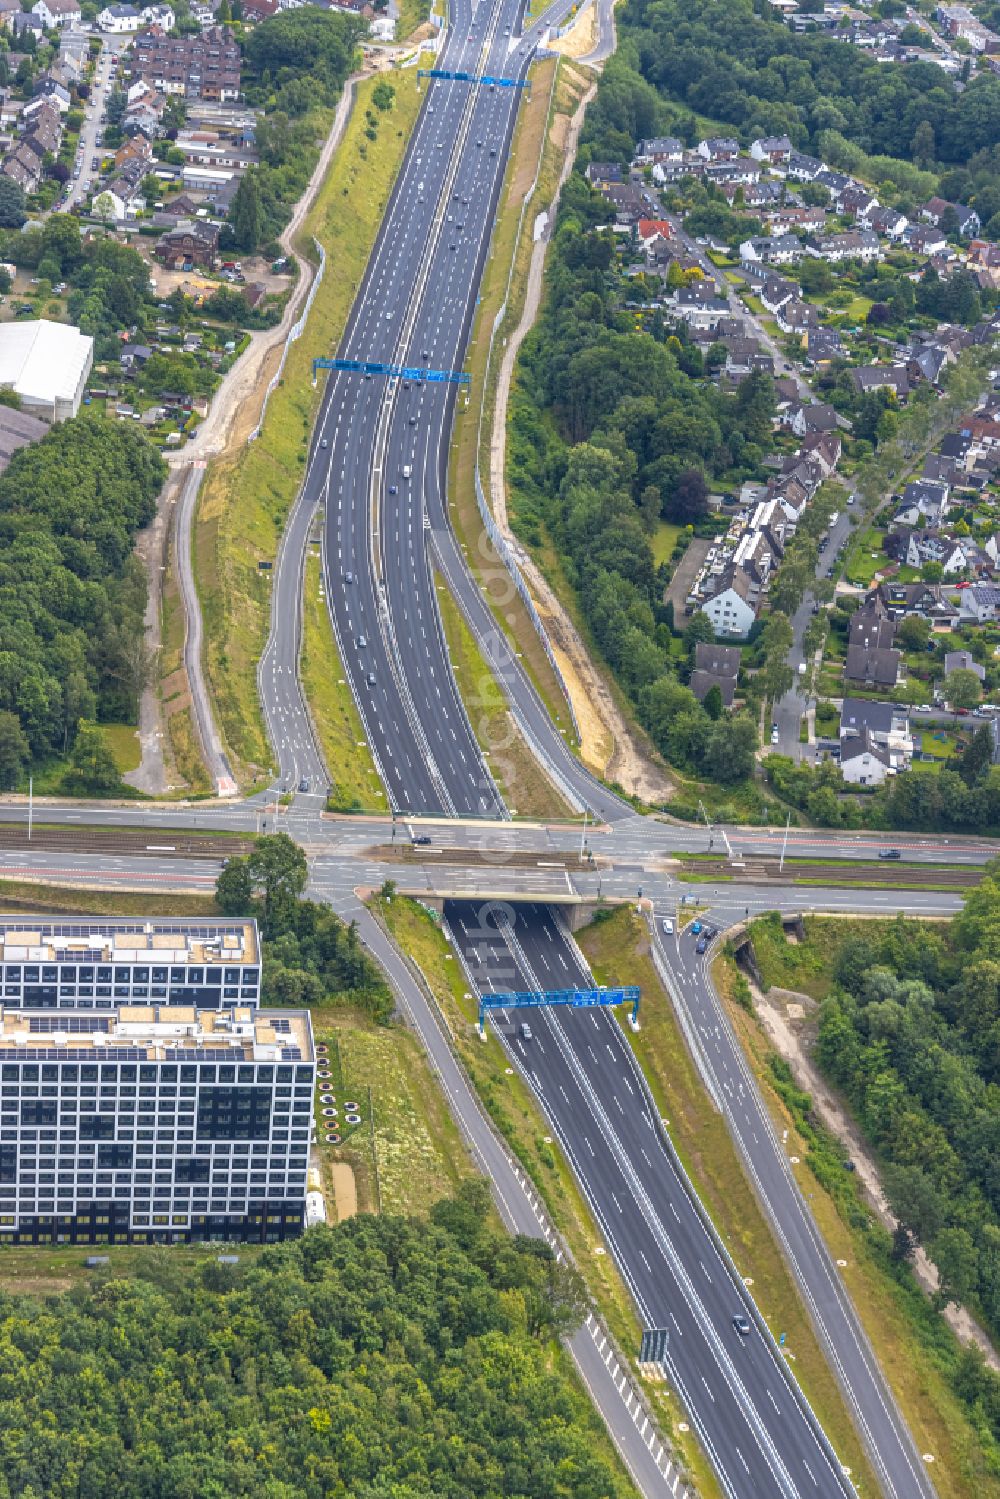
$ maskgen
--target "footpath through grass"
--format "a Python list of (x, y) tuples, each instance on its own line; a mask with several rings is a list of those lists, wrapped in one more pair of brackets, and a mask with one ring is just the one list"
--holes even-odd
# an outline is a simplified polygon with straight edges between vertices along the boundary
[[(382, 114), (371, 106), (372, 91), (385, 75), (362, 82), (343, 138), (300, 236), (299, 249), (312, 258), (314, 234), (325, 247), (328, 263), (303, 336), (291, 346), (282, 382), (271, 399), (261, 437), (237, 454), (212, 464), (200, 495), (193, 552), (205, 633), (205, 665), (220, 727), (243, 781), (252, 767), (266, 768), (273, 764), (257, 695), (256, 666), (269, 629), (271, 573), (259, 571), (259, 563), (273, 562), (285, 522), (303, 476), (311, 429), (323, 390), (312, 388), (312, 358), (333, 352), (340, 339), (375, 238), (419, 107), (415, 71), (388, 75), (396, 94), (392, 109)], [(370, 127), (378, 130), (374, 142), (365, 135)]]
[[(476, 1002), (469, 991), (465, 972), (441, 930), (439, 919), (416, 901), (395, 896), (388, 902), (378, 899), (373, 904), (395, 939), (422, 973), (439, 1006), (454, 1047), (480, 1099), (510, 1149), (533, 1180), (549, 1216), (568, 1243), (589, 1290), (626, 1359), (634, 1360), (641, 1332), (637, 1313), (569, 1166), (530, 1090), (510, 1065), (501, 1044), (491, 1031), (485, 1044), (478, 1038)], [(678, 1459), (687, 1466), (701, 1499), (721, 1499), (717, 1482), (693, 1436), (678, 1429), (686, 1414), (665, 1384), (654, 1382), (643, 1387), (663, 1431), (670, 1434)]]
[(366, 743), (362, 723), (339, 657), (324, 590), (318, 551), (311, 546), (305, 568), (301, 678), (332, 784), (328, 805), (333, 810), (344, 812), (376, 810), (382, 812), (388, 811), (387, 799)]
[(435, 582), (451, 666), (474, 732), (503, 798), (511, 812), (520, 816), (536, 818), (571, 818), (574, 811), (546, 777), (513, 720), (505, 696), (457, 605), (443, 581), (436, 574)]
[(842, 1462), (849, 1465), (864, 1494), (878, 1492), (874, 1476), (834, 1376), (824, 1356), (779, 1247), (758, 1202), (722, 1116), (712, 1107), (675, 1020), (673, 1009), (652, 962), (648, 929), (630, 907), (603, 914), (576, 935), (598, 981), (639, 983), (642, 993), (639, 1033), (622, 1028), (644, 1072), (678, 1154), (740, 1272), (750, 1279), (752, 1296), (776, 1337), (785, 1333), (792, 1371), (817, 1413)]
[[(855, 1176), (842, 1170), (843, 1148), (814, 1118), (810, 1096), (794, 1086), (758, 1022), (736, 999), (741, 977), (725, 954), (713, 966), (714, 981), (729, 1005), (729, 1012), (777, 1128), (787, 1132), (787, 1150), (803, 1162), (795, 1171), (831, 1255), (841, 1266), (845, 1284), (920, 1453), (930, 1453), (935, 1460), (929, 1470), (940, 1499), (965, 1499), (974, 1492), (982, 1499), (999, 1499), (1000, 1477), (990, 1469), (972, 1419), (953, 1389), (960, 1355), (957, 1339), (918, 1287), (909, 1267), (891, 1260), (891, 1241), (861, 1196)], [(788, 954), (781, 954), (773, 922), (765, 918), (753, 924), (754, 945), (767, 982), (822, 997), (830, 990), (829, 971), (842, 944), (860, 931), (871, 937), (874, 923), (807, 916), (805, 943), (787, 944)]]

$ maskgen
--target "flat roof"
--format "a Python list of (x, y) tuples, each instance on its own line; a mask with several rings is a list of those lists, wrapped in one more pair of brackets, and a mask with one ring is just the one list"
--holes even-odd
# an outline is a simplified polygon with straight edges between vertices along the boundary
[(93, 339), (72, 326), (43, 320), (4, 325), (0, 330), (0, 385), (11, 387), (25, 398), (41, 401), (71, 400), (75, 397), (93, 349)]
[(69, 1013), (50, 1010), (34, 1011), (0, 1007), (0, 1060), (93, 1061), (149, 1060), (156, 1061), (312, 1062), (315, 1058), (309, 1011), (260, 1011), (246, 1007), (217, 1011), (165, 1005), (123, 1005), (111, 1014)]
[(165, 964), (207, 964), (246, 965), (259, 963), (259, 945), (255, 919), (186, 921), (181, 919), (92, 917), (58, 918), (0, 915), (0, 962), (77, 963), (158, 961)]

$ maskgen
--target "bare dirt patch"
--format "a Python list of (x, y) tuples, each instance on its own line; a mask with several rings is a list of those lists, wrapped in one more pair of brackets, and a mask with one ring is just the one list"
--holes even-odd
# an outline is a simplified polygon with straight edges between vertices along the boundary
[(342, 1222), (351, 1217), (355, 1216), (358, 1210), (356, 1182), (353, 1168), (345, 1162), (334, 1161), (329, 1163), (328, 1168), (332, 1183), (335, 1200), (335, 1209), (337, 1221)]

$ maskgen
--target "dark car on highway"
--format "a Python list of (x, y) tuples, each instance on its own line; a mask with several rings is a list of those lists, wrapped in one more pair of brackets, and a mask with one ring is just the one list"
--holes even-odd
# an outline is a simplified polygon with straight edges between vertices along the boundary
[(696, 945), (696, 953), (700, 955), (706, 952), (709, 940), (707, 936), (702, 935), (699, 939)]
[(897, 860), (901, 859), (901, 850), (897, 848), (879, 849), (878, 856), (880, 860)]

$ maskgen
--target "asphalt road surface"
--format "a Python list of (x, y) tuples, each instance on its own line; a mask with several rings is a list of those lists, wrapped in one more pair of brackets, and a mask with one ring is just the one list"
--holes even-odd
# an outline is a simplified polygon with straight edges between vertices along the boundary
[[(679, 932), (675, 918), (673, 935), (663, 933), (662, 916), (676, 917), (676, 908), (668, 905), (657, 912), (653, 939), (667, 972), (673, 1003), (685, 1021), (685, 1030), (703, 1078), (722, 1112), (802, 1293), (829, 1364), (837, 1377), (885, 1494), (893, 1499), (934, 1494), (923, 1463), (900, 1416), (834, 1264), (795, 1178), (795, 1169), (778, 1136), (710, 977), (713, 947), (701, 956), (696, 951), (696, 938)], [(743, 917), (743, 909), (729, 893), (708, 917), (724, 928)]]
[[(446, 465), (457, 388), (454, 384), (340, 372), (329, 376), (304, 485), (275, 572), (274, 626), (258, 680), (284, 787), (317, 798), (328, 778), (297, 680), (299, 602), (303, 553), (317, 507), (324, 508), (324, 582), (340, 655), (376, 765), (395, 809), (414, 814), (503, 817), (507, 816), (453, 681), (434, 590), (434, 565), (446, 575), (469, 622), (488, 650), (528, 739), (577, 803), (608, 819), (631, 816), (629, 809), (581, 767), (563, 741), (469, 576), (447, 520)], [(464, 358), (522, 90), (437, 80), (431, 82), (339, 352), (342, 357), (436, 371), (459, 371)], [(572, 0), (560, 0), (520, 37), (520, 0), (456, 0), (439, 67), (522, 81), (543, 31), (569, 13)]]
[[(712, 1230), (670, 1146), (614, 1015), (599, 1009), (542, 1008), (491, 1012), (512, 1058), (531, 1085), (569, 1159), (646, 1327), (668, 1329), (669, 1343), (664, 1365), (727, 1495), (735, 1499), (846, 1495), (854, 1492), (747, 1291)], [(563, 989), (574, 984), (592, 985), (573, 943), (566, 939), (548, 907), (448, 902), (444, 917), (479, 992)], [(746, 1318), (745, 1335), (734, 1326), (734, 1317)], [(532, 1033), (528, 1040), (521, 1027), (527, 1019)]]

